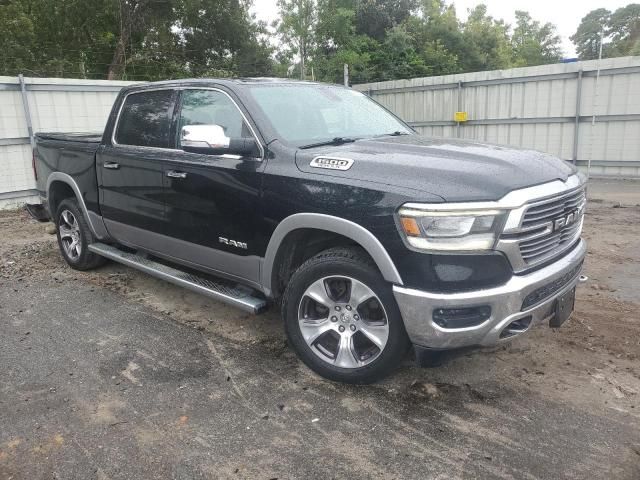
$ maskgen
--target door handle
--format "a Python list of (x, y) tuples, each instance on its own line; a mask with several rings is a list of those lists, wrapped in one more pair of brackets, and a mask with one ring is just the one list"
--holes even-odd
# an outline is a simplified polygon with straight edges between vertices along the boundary
[(120, 167), (120, 165), (118, 163), (114, 162), (104, 162), (103, 167), (107, 169), (119, 169)]
[(174, 178), (183, 179), (187, 177), (187, 173), (185, 172), (181, 172), (173, 170), (171, 170), (166, 172), (166, 176), (172, 178)]

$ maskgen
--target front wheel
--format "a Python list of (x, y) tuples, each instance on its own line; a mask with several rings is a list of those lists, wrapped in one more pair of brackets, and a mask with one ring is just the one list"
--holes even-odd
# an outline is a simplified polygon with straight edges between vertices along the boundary
[(283, 298), (283, 312), (288, 339), (303, 362), (318, 374), (332, 380), (348, 383), (370, 383), (382, 378), (401, 362), (409, 347), (409, 341), (390, 285), (385, 281), (367, 256), (357, 248), (334, 248), (320, 253), (303, 264), (292, 276)]

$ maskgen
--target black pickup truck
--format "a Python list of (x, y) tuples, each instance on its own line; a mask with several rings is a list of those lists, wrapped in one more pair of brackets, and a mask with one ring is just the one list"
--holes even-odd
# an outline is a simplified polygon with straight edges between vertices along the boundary
[(571, 164), (544, 153), (459, 140), (425, 138), (364, 94), (339, 86), (275, 79), (197, 80), (139, 84), (121, 90), (102, 135), (37, 133), (34, 166), (44, 209), (56, 225), (61, 254), (72, 268), (83, 270), (99, 266), (106, 257), (257, 314), (272, 302), (280, 307), (289, 343), (309, 368), (330, 379), (361, 384), (378, 380), (400, 362), (413, 344), (417, 359), (425, 363), (439, 352), (477, 346), (492, 346), (511, 339), (544, 322), (557, 328), (570, 316), (586, 248), (581, 233), (585, 203), (585, 179)]

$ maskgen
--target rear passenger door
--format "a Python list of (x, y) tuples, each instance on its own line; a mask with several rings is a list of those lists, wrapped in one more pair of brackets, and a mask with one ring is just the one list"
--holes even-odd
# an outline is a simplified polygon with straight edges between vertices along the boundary
[(166, 160), (177, 153), (172, 126), (177, 93), (174, 89), (133, 91), (125, 97), (113, 130), (112, 139), (97, 153), (97, 165), (102, 215), (109, 233), (118, 241), (130, 245), (154, 250), (158, 248), (158, 235), (165, 232), (165, 207), (163, 178)]

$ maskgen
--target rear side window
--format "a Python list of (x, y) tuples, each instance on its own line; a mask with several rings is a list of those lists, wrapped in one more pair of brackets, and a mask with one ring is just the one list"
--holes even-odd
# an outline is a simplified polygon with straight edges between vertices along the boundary
[(138, 146), (170, 148), (170, 134), (174, 92), (170, 90), (159, 90), (131, 94), (126, 97), (118, 121), (115, 139), (118, 144)]

